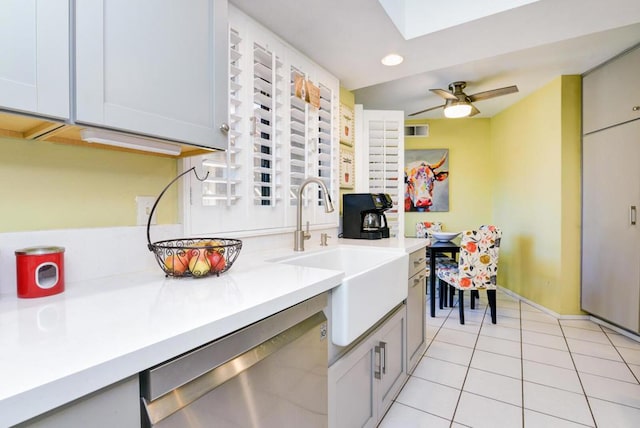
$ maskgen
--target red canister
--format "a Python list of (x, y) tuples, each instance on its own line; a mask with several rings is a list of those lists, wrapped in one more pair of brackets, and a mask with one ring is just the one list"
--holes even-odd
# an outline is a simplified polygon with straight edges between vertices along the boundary
[(38, 246), (16, 250), (17, 290), (18, 297), (25, 298), (43, 297), (60, 293), (64, 291), (64, 248), (52, 246)]

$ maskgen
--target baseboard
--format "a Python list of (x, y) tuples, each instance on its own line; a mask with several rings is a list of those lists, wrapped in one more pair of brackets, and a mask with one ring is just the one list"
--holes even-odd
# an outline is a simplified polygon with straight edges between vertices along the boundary
[(543, 312), (560, 320), (588, 320), (612, 330), (633, 340), (640, 342), (640, 335), (638, 335), (616, 326), (606, 321), (589, 314), (581, 315), (561, 315), (537, 303), (523, 297), (513, 291), (500, 286), (497, 286), (499, 290), (512, 297), (528, 304)]

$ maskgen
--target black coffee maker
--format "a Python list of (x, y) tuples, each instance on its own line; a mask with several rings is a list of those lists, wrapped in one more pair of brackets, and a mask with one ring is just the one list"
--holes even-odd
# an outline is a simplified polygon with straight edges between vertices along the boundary
[(389, 237), (389, 229), (384, 211), (388, 210), (393, 206), (391, 198), (388, 194), (365, 193), (343, 194), (343, 238), (360, 239), (380, 239)]

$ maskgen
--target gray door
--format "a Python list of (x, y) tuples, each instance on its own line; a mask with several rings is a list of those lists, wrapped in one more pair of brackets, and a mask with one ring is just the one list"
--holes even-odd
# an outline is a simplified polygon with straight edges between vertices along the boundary
[(640, 289), (640, 220), (637, 216), (640, 209), (640, 121), (636, 121), (584, 136), (583, 141), (583, 164), (582, 307), (586, 311), (633, 331), (639, 331)]

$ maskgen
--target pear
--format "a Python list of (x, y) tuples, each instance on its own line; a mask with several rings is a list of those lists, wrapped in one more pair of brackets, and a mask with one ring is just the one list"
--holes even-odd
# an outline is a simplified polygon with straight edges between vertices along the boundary
[(211, 266), (209, 260), (204, 252), (202, 252), (195, 256), (190, 259), (189, 264), (189, 269), (194, 277), (201, 277), (205, 276), (210, 273)]

